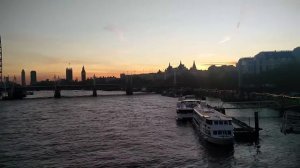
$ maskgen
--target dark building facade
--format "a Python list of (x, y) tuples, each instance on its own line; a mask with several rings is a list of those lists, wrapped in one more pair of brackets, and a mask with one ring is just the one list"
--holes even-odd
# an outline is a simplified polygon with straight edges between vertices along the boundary
[(86, 81), (86, 72), (84, 66), (82, 68), (81, 75), (81, 79), (82, 81)]
[(194, 72), (198, 71), (195, 64), (195, 60), (193, 63), (193, 65), (190, 70), (187, 68), (186, 67), (184, 64), (182, 64), (181, 60), (180, 63), (178, 66), (178, 67), (173, 68), (170, 64), (169, 62), (169, 66), (165, 69), (164, 74), (164, 79), (166, 79), (170, 77), (173, 77), (177, 75), (180, 75), (186, 72)]
[(239, 75), (239, 87), (243, 87), (246, 85), (250, 85), (248, 84), (243, 82), (243, 79), (245, 75), (252, 75), (256, 74), (256, 75), (273, 70), (283, 65), (287, 64), (291, 62), (300, 60), (300, 47), (298, 47), (293, 50), (287, 51), (264, 51), (259, 53), (253, 57), (248, 57), (239, 59), (238, 63), (236, 65)]
[(66, 68), (66, 81), (71, 82), (73, 81), (73, 77), (72, 68)]
[(298, 47), (291, 51), (264, 51), (259, 53), (253, 57), (240, 58), (236, 66), (237, 67), (240, 74), (259, 74), (268, 71), (272, 70), (282, 65), (298, 59), (300, 54), (296, 54), (300, 51), (300, 47)]
[(21, 82), (22, 86), (26, 86), (26, 82), (25, 71), (26, 70), (22, 69), (21, 76)]
[(30, 84), (32, 85), (36, 84), (37, 80), (37, 75), (36, 71), (31, 71), (30, 73), (30, 77), (31, 81)]

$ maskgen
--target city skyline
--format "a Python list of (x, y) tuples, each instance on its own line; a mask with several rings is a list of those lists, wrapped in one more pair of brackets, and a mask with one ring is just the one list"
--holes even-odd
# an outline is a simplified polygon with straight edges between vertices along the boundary
[[(168, 66), (166, 64), (165, 68), (152, 72), (144, 72), (140, 73), (136, 72), (121, 72), (120, 74), (109, 76), (99, 76), (95, 74), (88, 73), (85, 71), (85, 67), (84, 65), (82, 66), (79, 74), (77, 74), (73, 75), (74, 70), (70, 65), (65, 68), (65, 73), (60, 76), (55, 74), (49, 78), (42, 78), (38, 77), (38, 71), (34, 70), (27, 70), (23, 68), (19, 74), (21, 75), (4, 76), (4, 77), (8, 77), (9, 81), (14, 81), (14, 78), (16, 78), (16, 82), (22, 85), (22, 86), (29, 85), (31, 80), (31, 72), (34, 71), (35, 73), (35, 82), (38, 81), (49, 80), (51, 81), (59, 79), (63, 79), (70, 82), (73, 81), (84, 81), (89, 78), (93, 78), (93, 76), (98, 77), (114, 77), (119, 78), (121, 74), (131, 75), (136, 74), (158, 73), (158, 71), (163, 72), (165, 72), (168, 67), (170, 66), (173, 68), (177, 68), (181, 65), (189, 69), (202, 70), (198, 68), (194, 60), (191, 67), (186, 66), (185, 64), (180, 61), (181, 62), (177, 64), (179, 65), (173, 65), (169, 62)], [(75, 69), (76, 73), (79, 70)], [(27, 71), (30, 72), (28, 75)], [(25, 84), (23, 85), (23, 80)], [(91, 75), (86, 75), (86, 74), (90, 74)]]
[(191, 67), (194, 59), (198, 69), (206, 69), (213, 64), (235, 64), (239, 58), (253, 56), (261, 51), (291, 50), (300, 44), (297, 20), (300, 20), (300, 11), (297, 10), (300, 5), (299, 1), (204, 1), (173, 1), (152, 2), (142, 1), (90, 1), (86, 3), (82, 1), (40, 1), (30, 0), (21, 2), (0, 0), (0, 34), (2, 38), (4, 75), (20, 77), (22, 68), (26, 71), (26, 81), (28, 81), (28, 75), (31, 70), (36, 70), (40, 81), (47, 78), (52, 79), (54, 75), (64, 76), (64, 70), (70, 62), (73, 69), (74, 78), (80, 79), (80, 72), (83, 65), (87, 68), (87, 77), (94, 75), (98, 76), (117, 76), (121, 73), (143, 73), (156, 72), (164, 69), (169, 62), (176, 67), (181, 60), (187, 67)]

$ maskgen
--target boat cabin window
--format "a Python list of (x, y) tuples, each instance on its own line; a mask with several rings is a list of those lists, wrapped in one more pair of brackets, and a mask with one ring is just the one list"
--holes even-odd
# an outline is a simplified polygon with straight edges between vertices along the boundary
[(223, 121), (219, 120), (219, 125), (223, 125)]
[(206, 122), (208, 125), (212, 125), (212, 120), (206, 120)]
[(218, 131), (213, 131), (213, 135), (230, 135), (228, 136), (232, 135), (232, 131), (228, 130), (216, 130)]
[(218, 121), (213, 121), (214, 123), (214, 125), (218, 125)]
[(224, 121), (224, 125), (228, 125), (228, 121)]

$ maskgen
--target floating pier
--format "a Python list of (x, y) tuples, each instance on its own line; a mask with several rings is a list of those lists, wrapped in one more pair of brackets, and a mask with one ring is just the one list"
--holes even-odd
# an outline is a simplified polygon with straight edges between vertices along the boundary
[(237, 119), (233, 117), (232, 116), (232, 121), (234, 129), (234, 136), (237, 142), (238, 141), (243, 141), (252, 142), (258, 140), (259, 136), (259, 130), (262, 130), (257, 127), (259, 129), (256, 129)]

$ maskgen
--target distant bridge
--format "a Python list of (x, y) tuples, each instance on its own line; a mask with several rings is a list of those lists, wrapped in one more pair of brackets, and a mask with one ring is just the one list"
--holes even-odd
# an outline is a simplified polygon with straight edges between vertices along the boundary
[(5, 85), (0, 86), (0, 92), (4, 92), (7, 94), (1, 97), (4, 99), (20, 99), (26, 96), (26, 92), (31, 91), (39, 91), (43, 90), (44, 91), (49, 90), (53, 90), (54, 92), (54, 97), (56, 98), (60, 98), (61, 96), (61, 90), (92, 90), (92, 95), (96, 97), (97, 95), (97, 90), (102, 90), (111, 91), (122, 90), (126, 91), (127, 96), (128, 95), (132, 95), (133, 91), (132, 84), (126, 82), (124, 86), (124, 84), (95, 84), (73, 85), (61, 85), (57, 83), (51, 86), (52, 85), (44, 86), (34, 86), (36, 85), (28, 86), (22, 86), (14, 84), (13, 84), (9, 86), (3, 86)]
[(31, 91), (48, 90), (54, 90), (55, 88), (61, 90), (95, 90), (93, 89), (100, 90), (121, 90), (123, 87), (119, 84), (97, 84), (95, 85), (65, 85), (47, 86), (26, 86), (21, 88), (26, 91)]

